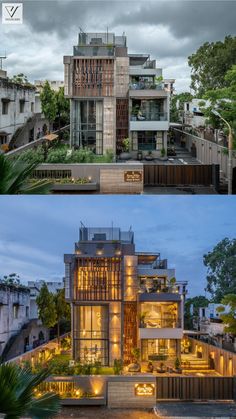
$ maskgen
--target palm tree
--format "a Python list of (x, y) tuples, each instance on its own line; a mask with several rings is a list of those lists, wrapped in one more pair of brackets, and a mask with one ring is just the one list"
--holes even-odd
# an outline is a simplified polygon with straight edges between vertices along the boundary
[(27, 416), (36, 419), (45, 418), (49, 418), (57, 414), (60, 409), (60, 399), (58, 395), (51, 393), (46, 393), (38, 398), (34, 397), (34, 389), (50, 375), (50, 370), (43, 370), (39, 373), (33, 375), (29, 369), (23, 369), (15, 364), (0, 364), (0, 413), (5, 415), (5, 419), (17, 419), (23, 416)]
[(31, 185), (29, 182), (29, 179), (32, 174), (33, 170), (37, 167), (38, 163), (35, 162), (29, 163), (24, 162), (18, 159), (12, 160), (3, 154), (0, 154), (0, 194), (45, 194), (50, 192), (51, 186), (53, 185), (46, 180), (40, 180), (35, 183)]

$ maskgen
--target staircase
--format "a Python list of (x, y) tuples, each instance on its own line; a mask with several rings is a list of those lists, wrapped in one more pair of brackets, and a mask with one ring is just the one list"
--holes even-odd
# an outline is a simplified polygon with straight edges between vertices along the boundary
[(190, 370), (194, 372), (203, 371), (210, 371), (209, 364), (208, 366), (208, 361), (202, 358), (197, 358), (197, 356), (192, 354), (187, 354), (189, 355), (182, 355), (181, 359), (181, 363), (183, 370), (189, 371)]

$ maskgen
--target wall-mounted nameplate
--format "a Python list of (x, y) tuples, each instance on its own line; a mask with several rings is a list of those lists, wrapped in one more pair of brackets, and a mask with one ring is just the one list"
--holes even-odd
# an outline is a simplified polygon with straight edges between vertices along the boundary
[(154, 396), (155, 394), (155, 384), (147, 383), (142, 383), (138, 384), (135, 384), (135, 395), (138, 396)]
[(127, 182), (135, 183), (136, 182), (142, 182), (143, 176), (142, 172), (140, 171), (125, 171), (124, 174), (124, 181)]

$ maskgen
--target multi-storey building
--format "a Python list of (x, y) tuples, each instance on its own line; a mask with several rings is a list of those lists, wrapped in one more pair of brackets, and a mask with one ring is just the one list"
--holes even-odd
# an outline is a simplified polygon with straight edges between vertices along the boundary
[(142, 361), (152, 361), (167, 360), (171, 362), (180, 355), (183, 332), (183, 309), (186, 284), (176, 282), (174, 269), (168, 269), (167, 260), (161, 260), (159, 253), (135, 252), (134, 234), (132, 231), (124, 232), (117, 228), (87, 228), (83, 226), (80, 229), (80, 239), (75, 245), (75, 253), (65, 255), (65, 279), (66, 299), (71, 303), (72, 313), (72, 329), (73, 357), (83, 362), (99, 360), (103, 365), (113, 365), (115, 359), (123, 359), (127, 365), (132, 359), (132, 348), (140, 347)]
[(30, 84), (23, 84), (14, 82), (7, 77), (7, 73), (1, 69), (0, 76), (0, 151), (8, 151), (9, 147), (12, 148), (28, 143), (36, 139), (38, 130), (41, 130), (46, 121), (41, 112), (41, 106), (37, 104), (41, 101), (36, 96), (35, 87)]
[(0, 356), (4, 357), (4, 359), (9, 359), (21, 354), (28, 350), (29, 350), (48, 339), (48, 331), (36, 317), (31, 317), (31, 292), (30, 288), (22, 285), (7, 284), (0, 280)]
[(108, 150), (119, 153), (122, 149), (122, 141), (128, 137), (130, 141), (130, 150), (134, 158), (139, 150), (145, 154), (151, 151), (156, 156), (163, 155), (163, 149), (167, 149), (167, 133), (169, 126), (169, 92), (165, 90), (162, 78), (162, 70), (156, 67), (156, 61), (150, 59), (149, 54), (128, 54), (126, 36), (116, 36), (112, 33), (80, 33), (78, 45), (74, 47), (73, 56), (64, 56), (65, 74), (65, 96), (71, 99), (71, 145), (78, 147), (87, 147), (97, 154), (103, 154)]

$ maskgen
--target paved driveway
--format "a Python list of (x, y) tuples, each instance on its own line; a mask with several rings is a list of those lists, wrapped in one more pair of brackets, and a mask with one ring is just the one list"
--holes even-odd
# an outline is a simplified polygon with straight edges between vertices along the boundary
[(186, 403), (182, 402), (171, 402), (166, 403), (162, 402), (157, 404), (157, 411), (160, 417), (166, 417), (175, 419), (182, 418), (208, 418), (206, 419), (215, 418), (236, 418), (236, 404), (232, 402), (222, 403), (217, 402), (213, 403), (207, 403), (190, 402)]

